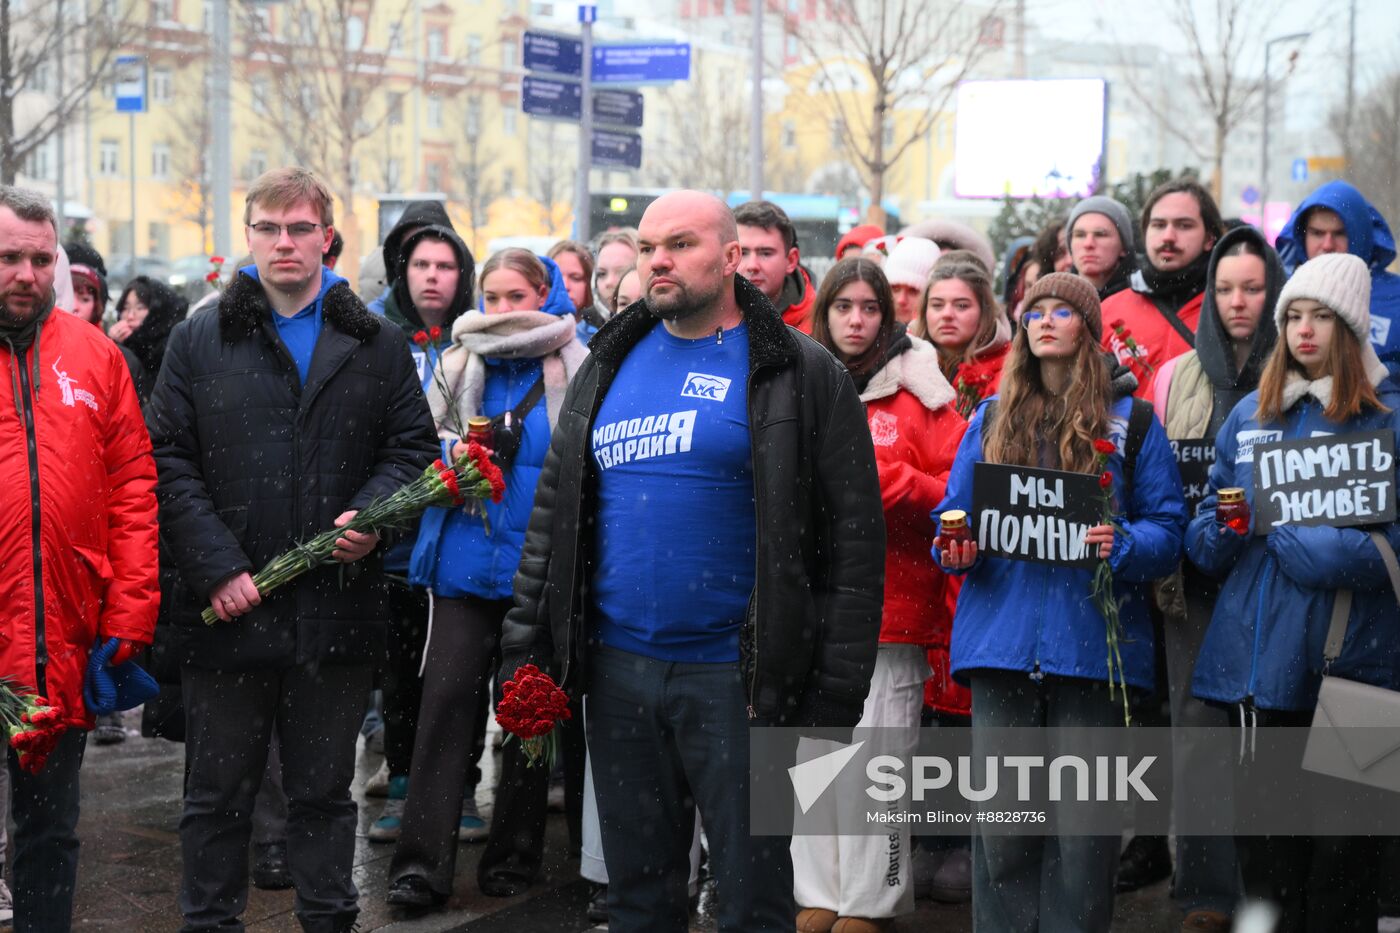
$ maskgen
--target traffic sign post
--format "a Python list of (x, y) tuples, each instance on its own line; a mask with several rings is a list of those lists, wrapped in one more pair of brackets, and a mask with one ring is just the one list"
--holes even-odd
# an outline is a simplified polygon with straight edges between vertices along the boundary
[(523, 62), (525, 70), (578, 78), (582, 75), (583, 41), (568, 36), (544, 32), (526, 31), (523, 35)]
[(544, 78), (526, 75), (522, 84), (522, 110), (529, 115), (549, 119), (576, 121), (581, 120), (582, 106), (581, 85), (577, 82)]
[(138, 254), (137, 193), (137, 160), (135, 140), (135, 115), (147, 111), (147, 79), (146, 64), (143, 57), (134, 55), (121, 55), (115, 61), (114, 95), (117, 113), (128, 113), (129, 119), (130, 203), (131, 245), (130, 243), (133, 270)]
[(641, 93), (631, 91), (597, 89), (593, 91), (593, 106), (595, 121), (611, 125), (638, 128), (643, 127), (644, 103)]
[(1295, 158), (1292, 163), (1291, 168), (1291, 180), (1297, 182), (1304, 182), (1308, 180), (1309, 174), (1309, 164), (1307, 159), (1301, 158)]

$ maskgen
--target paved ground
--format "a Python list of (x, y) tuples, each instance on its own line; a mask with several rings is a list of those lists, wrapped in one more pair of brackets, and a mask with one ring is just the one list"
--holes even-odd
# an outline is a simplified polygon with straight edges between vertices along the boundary
[[(82, 856), (75, 925), (79, 930), (177, 932), (180, 920), (176, 906), (180, 861), (177, 829), (184, 746), (133, 735), (122, 745), (101, 747), (89, 744), (83, 772)], [(392, 847), (370, 844), (363, 835), (382, 807), (380, 800), (363, 801), (362, 782), (378, 767), (381, 758), (361, 750), (355, 795), (362, 803), (356, 855), (356, 880), (361, 892), (361, 928), (399, 933), (433, 933), (452, 930), (473, 933), (582, 933), (592, 928), (585, 918), (586, 891), (577, 874), (577, 864), (566, 861), (566, 831), (562, 814), (550, 818), (546, 872), (541, 882), (525, 896), (508, 899), (485, 898), (476, 888), (475, 869), (480, 846), (463, 845), (459, 851), (456, 892), (444, 911), (421, 917), (409, 916), (384, 905), (385, 875)], [(1119, 899), (1114, 930), (1126, 933), (1177, 932), (1164, 883)], [(292, 933), (299, 929), (292, 914), (293, 893), (251, 890), (245, 920), (250, 930), (260, 933)], [(972, 930), (968, 908), (921, 903), (918, 913), (901, 921), (899, 930), (959, 933)], [(481, 803), (488, 812), (493, 767), (487, 764)], [(715, 928), (705, 915), (703, 909), (692, 927), (697, 933)]]

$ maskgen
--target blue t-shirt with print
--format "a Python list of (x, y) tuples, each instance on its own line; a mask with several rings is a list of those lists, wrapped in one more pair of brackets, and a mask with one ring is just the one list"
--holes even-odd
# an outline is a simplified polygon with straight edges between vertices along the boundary
[(659, 323), (625, 358), (600, 408), (591, 435), (591, 449), (598, 475), (597, 557), (592, 582), (598, 639), (608, 646), (666, 661), (716, 663), (739, 660), (739, 632), (755, 581), (756, 524), (747, 395), (749, 344), (746, 324), (696, 341), (675, 337)]

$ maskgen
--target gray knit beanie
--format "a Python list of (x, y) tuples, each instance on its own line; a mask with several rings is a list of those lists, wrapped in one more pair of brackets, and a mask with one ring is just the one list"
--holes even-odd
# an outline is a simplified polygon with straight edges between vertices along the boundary
[(1086, 198), (1078, 202), (1070, 213), (1065, 230), (1066, 243), (1070, 241), (1076, 221), (1086, 214), (1097, 213), (1108, 217), (1115, 226), (1126, 253), (1132, 253), (1136, 249), (1133, 223), (1127, 208), (1120, 202), (1110, 197), (1099, 195)]

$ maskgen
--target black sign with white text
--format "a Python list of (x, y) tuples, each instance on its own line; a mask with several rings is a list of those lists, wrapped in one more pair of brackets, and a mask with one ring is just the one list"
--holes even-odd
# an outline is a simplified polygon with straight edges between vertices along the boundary
[(1282, 524), (1342, 527), (1392, 522), (1396, 519), (1394, 431), (1384, 430), (1262, 444), (1254, 447), (1255, 533), (1265, 535)]
[(1096, 475), (978, 462), (974, 468), (972, 529), (980, 552), (1007, 559), (1060, 564), (1092, 569), (1098, 561), (1095, 552), (1084, 543), (1087, 530), (1101, 521), (1102, 495)]
[(1215, 461), (1215, 440), (1210, 438), (1173, 440), (1169, 441), (1178, 465), (1188, 515), (1194, 516), (1197, 508), (1207, 493), (1210, 469)]

